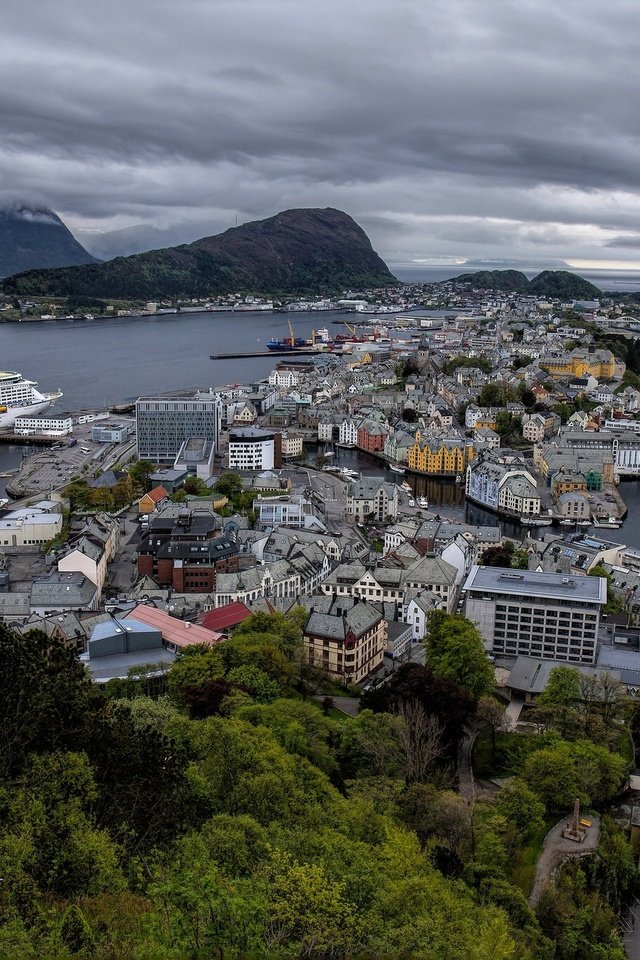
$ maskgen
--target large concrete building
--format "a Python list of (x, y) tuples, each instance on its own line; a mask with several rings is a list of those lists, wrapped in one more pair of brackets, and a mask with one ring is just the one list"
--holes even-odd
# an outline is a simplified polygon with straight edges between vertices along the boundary
[(516, 656), (520, 655), (578, 663), (594, 663), (596, 659), (598, 630), (601, 610), (607, 600), (607, 583), (603, 577), (576, 576), (473, 565), (463, 588), (465, 599), (465, 614), (478, 628), (484, 640), (487, 651), (499, 655)]
[(185, 441), (191, 437), (203, 438), (217, 447), (221, 421), (222, 407), (221, 401), (214, 393), (203, 399), (156, 397), (139, 398), (136, 404), (136, 415), (138, 458), (156, 463), (169, 463), (173, 464)]

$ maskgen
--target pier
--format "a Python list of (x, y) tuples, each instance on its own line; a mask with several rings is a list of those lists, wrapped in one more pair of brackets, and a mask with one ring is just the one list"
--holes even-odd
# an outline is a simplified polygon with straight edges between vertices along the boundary
[(291, 350), (269, 350), (256, 352), (238, 353), (229, 353), (211, 354), (209, 359), (216, 360), (242, 359), (249, 358), (272, 357), (278, 358), (295, 356), (304, 356), (315, 355), (323, 352), (316, 348), (300, 349), (296, 348)]

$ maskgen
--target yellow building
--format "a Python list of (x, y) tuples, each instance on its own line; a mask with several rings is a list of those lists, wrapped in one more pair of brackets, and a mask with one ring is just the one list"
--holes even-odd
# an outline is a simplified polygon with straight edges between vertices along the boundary
[(454, 438), (450, 439), (431, 439), (423, 440), (421, 434), (417, 431), (415, 444), (407, 450), (407, 465), (409, 469), (432, 475), (451, 476), (464, 473), (468, 464), (473, 459), (474, 451), (472, 442)]
[(566, 354), (556, 357), (540, 357), (540, 363), (548, 370), (551, 375), (563, 377), (581, 377), (587, 375), (593, 375), (597, 380), (614, 378), (616, 371), (616, 358), (610, 350), (589, 348), (575, 348), (570, 354)]
[(496, 417), (493, 415), (487, 415), (476, 420), (475, 425), (475, 429), (489, 429), (495, 431), (497, 423), (496, 422)]

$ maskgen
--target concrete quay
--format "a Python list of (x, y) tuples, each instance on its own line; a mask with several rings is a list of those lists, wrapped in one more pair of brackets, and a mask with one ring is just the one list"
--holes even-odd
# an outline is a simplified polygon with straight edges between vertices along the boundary
[[(92, 422), (76, 426), (72, 437), (78, 441), (72, 446), (68, 446), (69, 437), (45, 439), (53, 441), (54, 448), (42, 449), (25, 459), (17, 472), (6, 485), (6, 494), (16, 500), (24, 497), (43, 496), (48, 497), (53, 493), (61, 490), (76, 478), (90, 479), (97, 474), (109, 469), (122, 459), (128, 459), (134, 455), (136, 446), (135, 421), (120, 416), (120, 421), (130, 423), (132, 432), (125, 443), (99, 443), (91, 440)], [(31, 447), (33, 441), (42, 438), (20, 437), (22, 443)]]

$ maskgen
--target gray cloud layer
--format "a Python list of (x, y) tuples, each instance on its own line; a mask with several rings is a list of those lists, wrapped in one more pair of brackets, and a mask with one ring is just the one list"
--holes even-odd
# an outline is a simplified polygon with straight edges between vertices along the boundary
[(0, 190), (48, 202), (73, 229), (109, 230), (141, 223), (164, 227), (190, 220), (209, 223), (211, 232), (291, 206), (339, 206), (365, 225), (381, 255), (393, 261), (435, 256), (640, 259), (639, 115), (635, 107), (640, 69), (640, 10), (634, 0), (460, 0), (228, 0), (105, 0), (101, 3), (4, 0), (0, 48)]

